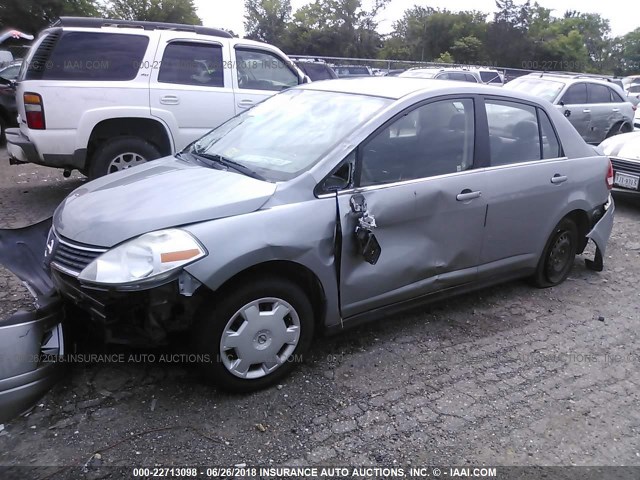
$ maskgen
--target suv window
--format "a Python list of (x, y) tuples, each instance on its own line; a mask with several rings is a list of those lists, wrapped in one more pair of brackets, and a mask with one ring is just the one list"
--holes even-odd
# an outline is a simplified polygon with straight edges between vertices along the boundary
[(587, 87), (586, 83), (573, 84), (575, 85), (570, 86), (562, 98), (562, 102), (566, 105), (583, 104), (587, 104)]
[(474, 119), (474, 104), (472, 99), (455, 99), (438, 101), (421, 106), (407, 114), (401, 116), (361, 146), (361, 171), (360, 186), (376, 185), (458, 172), (472, 168), (473, 164), (475, 130)]
[(300, 82), (297, 76), (279, 57), (268, 52), (236, 48), (237, 71), (239, 88), (244, 89), (249, 89), (279, 91), (296, 85)]
[(149, 41), (148, 37), (140, 35), (130, 35), (111, 33), (75, 32), (65, 32), (55, 45), (54, 49), (42, 71), (42, 79), (53, 80), (113, 81), (124, 81), (134, 79), (137, 75)]
[(607, 86), (596, 84), (588, 84), (587, 88), (589, 103), (595, 104), (596, 103), (611, 103), (611, 90)]
[(536, 108), (531, 106), (514, 102), (497, 100), (486, 100), (486, 108), (490, 139), (491, 159), (491, 166), (503, 165), (541, 159), (540, 137), (536, 112)]
[(220, 87), (224, 87), (222, 47), (217, 45), (187, 42), (173, 42), (166, 46), (160, 66), (158, 81), (164, 83)]

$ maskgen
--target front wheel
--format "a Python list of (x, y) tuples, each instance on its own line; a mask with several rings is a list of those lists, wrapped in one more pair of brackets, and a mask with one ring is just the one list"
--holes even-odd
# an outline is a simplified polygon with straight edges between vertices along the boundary
[(578, 231), (575, 222), (569, 218), (565, 218), (557, 224), (548, 240), (539, 262), (535, 273), (533, 277), (533, 282), (537, 287), (544, 288), (554, 286), (563, 282), (568, 276), (573, 265), (577, 249), (578, 237)]
[(157, 148), (152, 144), (138, 137), (119, 137), (112, 140), (108, 140), (101, 145), (94, 154), (88, 169), (89, 178), (93, 180), (102, 176), (120, 171), (142, 164), (160, 157), (161, 155)]
[(314, 324), (312, 307), (305, 292), (296, 284), (283, 279), (270, 277), (253, 280), (234, 289), (229, 289), (217, 295), (217, 299), (206, 302), (202, 307), (193, 331), (196, 349), (206, 361), (201, 363), (204, 374), (222, 388), (229, 391), (244, 392), (261, 389), (273, 384), (289, 373), (309, 348), (313, 334)]

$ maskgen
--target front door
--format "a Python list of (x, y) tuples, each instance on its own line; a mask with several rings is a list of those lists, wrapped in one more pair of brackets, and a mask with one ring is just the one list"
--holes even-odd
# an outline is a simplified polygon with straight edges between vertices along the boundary
[[(342, 311), (345, 318), (375, 308), (406, 300), (438, 290), (475, 280), (482, 240), (486, 203), (482, 193), (485, 185), (484, 170), (474, 168), (474, 148), (475, 126), (474, 100), (469, 98), (452, 98), (428, 103), (397, 117), (358, 147), (356, 164), (357, 188), (353, 191), (340, 193), (339, 200), (342, 234), (341, 291)], [(380, 249), (376, 264), (370, 263), (371, 257), (363, 254), (363, 245), (354, 232), (363, 218), (376, 225), (370, 229)], [(354, 211), (354, 205), (359, 205), (366, 211)]]

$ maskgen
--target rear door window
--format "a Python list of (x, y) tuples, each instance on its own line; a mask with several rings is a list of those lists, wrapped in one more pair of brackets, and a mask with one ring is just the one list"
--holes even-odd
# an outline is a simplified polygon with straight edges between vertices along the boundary
[(536, 108), (529, 105), (514, 102), (490, 99), (486, 101), (486, 108), (490, 139), (491, 161), (492, 167), (541, 159), (540, 136)]
[[(38, 78), (49, 80), (115, 81), (126, 81), (136, 78), (149, 41), (148, 36), (111, 33), (77, 32), (63, 32), (60, 39), (56, 42), (52, 53), (47, 60)], [(27, 79), (31, 70), (28, 70)]]
[(157, 82), (212, 87), (224, 87), (222, 47), (218, 45), (189, 42), (171, 42), (165, 49), (161, 63)]
[(595, 84), (587, 84), (588, 99), (588, 103), (594, 104), (601, 103), (610, 103), (611, 99), (611, 90), (607, 86)]

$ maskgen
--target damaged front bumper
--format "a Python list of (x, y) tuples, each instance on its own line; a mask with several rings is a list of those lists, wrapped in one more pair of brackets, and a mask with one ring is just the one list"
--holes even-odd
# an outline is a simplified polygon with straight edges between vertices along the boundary
[(593, 260), (585, 259), (585, 263), (588, 268), (595, 271), (603, 271), (603, 258), (605, 254), (607, 244), (612, 231), (615, 211), (615, 204), (610, 194), (608, 201), (603, 207), (604, 213), (595, 224), (589, 233), (586, 235), (587, 239), (592, 239), (596, 246), (595, 256)]
[(20, 310), (7, 318), (0, 321), (0, 423), (4, 423), (29, 408), (57, 382), (63, 374), (63, 363), (57, 361), (64, 353), (63, 321), (65, 316), (63, 300), (57, 295), (49, 276), (43, 267), (42, 259), (48, 230), (51, 224), (51, 218), (32, 226), (15, 230), (0, 230), (0, 262), (23, 281), (35, 299), (35, 308), (31, 310)]

